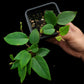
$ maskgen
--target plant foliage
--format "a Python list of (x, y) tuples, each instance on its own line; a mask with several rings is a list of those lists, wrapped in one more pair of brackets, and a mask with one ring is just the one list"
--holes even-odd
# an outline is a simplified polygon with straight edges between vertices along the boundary
[(27, 47), (27, 49), (22, 50), (19, 52), (18, 53), (15, 57), (11, 54), (10, 53), (10, 58), (12, 62), (9, 64), (13, 64), (11, 66), (11, 70), (14, 69), (16, 69), (17, 67), (19, 78), (20, 76), (20, 81), (22, 84), (25, 78), (27, 73), (29, 74), (27, 75), (31, 75), (31, 70), (35, 71), (39, 76), (48, 80), (51, 80), (51, 77), (48, 65), (45, 59), (44, 58), (50, 51), (49, 49), (45, 48), (39, 48), (39, 44), (38, 46), (40, 39), (40, 33), (44, 33), (43, 34), (47, 35), (51, 35), (55, 33), (56, 31), (56, 24), (61, 25), (65, 25), (67, 26), (61, 26), (59, 29), (59, 35), (56, 37), (55, 38), (59, 41), (63, 40), (62, 39), (62, 36), (66, 35), (68, 33), (69, 29), (69, 25), (66, 25), (66, 24), (70, 22), (75, 18), (76, 14), (76, 12), (70, 11), (66, 11), (62, 12), (56, 16), (54, 12), (49, 10), (45, 11), (45, 13), (44, 15), (46, 23), (41, 29), (39, 34), (39, 31), (37, 29), (33, 29), (33, 30), (28, 37), (25, 33), (23, 33), (22, 26), (22, 22), (20, 22), (20, 29), (22, 32), (15, 32), (11, 33), (4, 37), (4, 39), (8, 44), (16, 46), (19, 45), (19, 46), (22, 45), (26, 45)]
[(28, 36), (24, 33), (20, 32), (14, 32), (9, 34), (5, 37), (4, 38), (4, 39), (8, 44), (13, 45), (23, 45), (27, 43), (29, 39), (28, 40)]
[(55, 31), (54, 26), (51, 24), (46, 24), (46, 25), (42, 27), (43, 33), (47, 35), (52, 35)]
[(64, 11), (59, 14), (56, 16), (54, 12), (49, 10), (45, 11), (44, 17), (45, 19), (45, 21), (47, 24), (43, 26), (40, 30), (40, 32), (46, 35), (51, 35), (55, 33), (56, 29), (55, 26), (56, 28), (56, 24), (57, 24), (62, 27), (59, 28), (59, 34), (60, 36), (56, 37), (57, 40), (60, 41), (62, 40), (62, 37), (61, 36), (63, 36), (67, 34), (69, 30), (69, 26), (62, 26), (60, 25), (65, 25), (72, 21), (73, 21), (76, 16), (77, 12), (71, 11)]
[(63, 11), (65, 12), (61, 12), (57, 17), (57, 24), (61, 25), (65, 25), (74, 20), (75, 16), (76, 16), (77, 12), (69, 11)]
[(63, 36), (67, 34), (69, 30), (69, 25), (65, 25), (67, 26), (61, 27), (59, 29), (60, 35)]
[(45, 11), (45, 15), (44, 13), (45, 20), (47, 24), (51, 24), (55, 26), (57, 22), (57, 18), (54, 12), (52, 11), (47, 11), (49, 10)]
[(29, 39), (28, 37), (25, 33), (19, 32), (17, 32), (11, 33), (4, 37), (4, 39), (8, 44), (16, 46), (14, 45), (21, 45), (25, 44), (25, 45), (30, 42), (31, 44), (31, 46), (28, 46), (28, 48), (24, 50), (21, 50), (14, 58), (12, 54), (10, 54), (10, 57), (13, 62), (11, 68), (12, 69), (16, 69), (17, 67), (18, 71), (18, 74), (20, 78), (20, 81), (22, 84), (25, 78), (27, 73), (30, 75), (31, 73), (31, 69), (32, 69), (41, 77), (46, 79), (51, 80), (51, 78), (49, 68), (47, 63), (44, 59), (43, 57), (47, 55), (50, 51), (49, 49), (45, 48), (39, 48), (38, 45), (40, 39), (40, 35), (37, 29), (34, 29), (29, 36)]

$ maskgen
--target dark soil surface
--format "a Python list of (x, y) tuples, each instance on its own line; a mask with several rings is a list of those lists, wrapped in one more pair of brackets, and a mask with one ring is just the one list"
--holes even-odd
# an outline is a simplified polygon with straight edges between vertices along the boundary
[(35, 13), (37, 14), (33, 14), (31, 19), (31, 16), (30, 19), (29, 19), (31, 23), (32, 29), (37, 28), (39, 32), (40, 30), (46, 23), (44, 19), (44, 13)]

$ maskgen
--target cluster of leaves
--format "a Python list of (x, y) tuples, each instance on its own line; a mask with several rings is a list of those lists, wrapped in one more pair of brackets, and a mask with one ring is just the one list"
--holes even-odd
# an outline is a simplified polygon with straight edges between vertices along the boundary
[[(14, 58), (13, 55), (10, 55), (10, 59), (11, 58), (13, 62), (9, 63), (12, 64), (11, 69), (16, 69), (17, 67), (18, 73), (18, 74), (20, 78), (21, 83), (23, 82), (25, 78), (27, 73), (29, 74), (27, 75), (31, 75), (31, 69), (35, 71), (39, 76), (48, 80), (51, 80), (51, 77), (48, 65), (44, 58), (42, 57), (45, 57), (50, 51), (49, 49), (45, 48), (39, 48), (38, 44), (40, 40), (40, 35), (37, 29), (35, 29), (31, 32), (29, 36), (28, 36), (23, 32), (22, 27), (22, 22), (20, 22), (20, 28), (21, 32), (15, 32), (11, 33), (4, 37), (4, 39), (8, 44), (16, 46), (20, 45), (18, 46), (26, 45), (27, 47), (27, 49), (21, 50)], [(56, 31), (56, 29), (54, 28), (56, 25), (57, 24), (61, 25), (65, 25), (70, 22), (75, 18), (76, 14), (76, 12), (68, 11), (61, 12), (60, 15), (59, 13), (57, 17), (53, 11), (48, 11), (50, 10), (46, 11), (45, 10), (44, 18), (45, 16), (45, 20), (47, 24), (42, 27), (40, 31), (40, 33), (46, 34), (47, 35), (51, 35), (55, 33)], [(59, 28), (60, 35), (55, 38), (59, 41), (61, 41), (62, 37), (60, 37), (66, 35), (69, 30), (69, 25), (65, 26)]]
[[(49, 49), (45, 48), (39, 48), (38, 45), (40, 38), (40, 37), (39, 33), (37, 29), (34, 29), (28, 37), (25, 33), (21, 32), (15, 32), (11, 33), (4, 37), (4, 39), (8, 44), (16, 46), (24, 45), (24, 44), (28, 46), (27, 49), (21, 50), (15, 57), (12, 55), (10, 55), (10, 59), (11, 58), (13, 62), (9, 63), (12, 64), (11, 69), (16, 69), (17, 67), (18, 73), (18, 74), (20, 78), (21, 83), (23, 82), (25, 78), (27, 73), (29, 74), (27, 75), (31, 75), (31, 69), (35, 71), (39, 76), (46, 79), (51, 80), (51, 77), (48, 65), (44, 58), (43, 57), (47, 55), (50, 51)], [(20, 28), (22, 31), (22, 24)], [(28, 43), (31, 43), (31, 45), (28, 45)]]
[[(59, 36), (57, 36), (55, 37), (58, 41), (61, 41), (62, 40), (62, 36), (66, 35), (68, 32), (69, 31), (69, 25), (66, 25), (67, 24), (70, 22), (73, 21), (77, 13), (77, 12), (73, 12), (73, 11), (65, 11), (60, 13), (60, 14), (57, 15), (57, 17), (53, 11), (47, 10), (47, 11), (46, 10), (44, 15), (45, 21), (48, 24), (45, 25), (40, 29), (40, 33), (46, 34), (45, 35), (51, 35), (58, 31), (56, 31), (56, 28), (55, 28), (57, 23), (59, 25), (62, 26), (59, 28)], [(63, 25), (64, 25), (64, 26)], [(66, 26), (65, 26), (66, 25)]]

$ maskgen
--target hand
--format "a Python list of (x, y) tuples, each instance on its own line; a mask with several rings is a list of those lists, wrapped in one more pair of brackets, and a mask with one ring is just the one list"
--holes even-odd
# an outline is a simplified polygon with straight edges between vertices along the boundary
[(66, 41), (62, 41), (58, 42), (55, 38), (52, 38), (48, 39), (49, 42), (59, 45), (64, 51), (73, 56), (80, 58), (82, 58), (83, 61), (84, 59), (84, 35), (82, 31), (77, 27), (71, 23), (66, 24), (71, 26), (70, 27), (69, 31), (67, 35), (63, 36), (63, 39)]

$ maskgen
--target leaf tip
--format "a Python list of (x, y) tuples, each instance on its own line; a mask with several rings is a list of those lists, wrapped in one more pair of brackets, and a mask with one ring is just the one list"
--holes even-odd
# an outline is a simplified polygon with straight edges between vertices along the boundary
[(50, 75), (48, 79), (50, 82), (52, 79)]
[(6, 37), (7, 36), (3, 37), (4, 41), (6, 41)]

